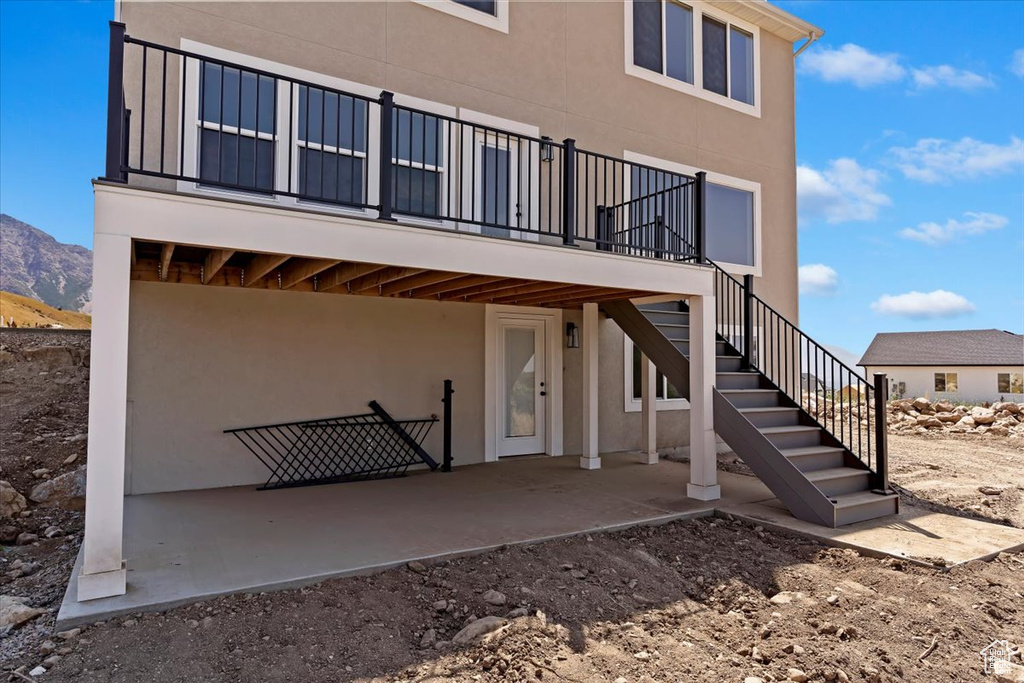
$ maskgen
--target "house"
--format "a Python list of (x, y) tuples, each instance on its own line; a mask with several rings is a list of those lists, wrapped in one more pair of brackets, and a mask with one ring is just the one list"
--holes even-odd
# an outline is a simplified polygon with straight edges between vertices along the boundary
[[(680, 3), (655, 0), (591, 3), (413, 0), (382, 3), (119, 3), (111, 29), (106, 171), (95, 183), (95, 275), (86, 532), (73, 589), (79, 602), (118, 595), (148, 572), (174, 572), (183, 563), (166, 547), (158, 568), (128, 558), (125, 538), (198, 491), (240, 490), (240, 509), (200, 496), (203, 515), (243, 519), (282, 499), (278, 492), (252, 490), (396, 474), (412, 466), (455, 470), (398, 481), (407, 486), (479, 463), (498, 479), (508, 458), (524, 455), (567, 456), (592, 473), (609, 453), (639, 451), (656, 464), (658, 447), (688, 447), (690, 479), (677, 488), (696, 501), (717, 501), (716, 438), (738, 452), (797, 517), (829, 526), (895, 513), (898, 503), (885, 478), (884, 418), (840, 427), (820, 425), (801, 408), (800, 357), (814, 344), (798, 327), (794, 55), (819, 37), (821, 30), (762, 0)], [(830, 378), (848, 385), (855, 372), (824, 351), (817, 356)], [(320, 524), (358, 524), (382, 511), (372, 508)], [(448, 414), (429, 432), (444, 395)], [(391, 486), (394, 480), (332, 488)]]
[(866, 374), (885, 373), (888, 377), (891, 395), (903, 397), (925, 397), (933, 401), (943, 399), (971, 403), (1006, 401), (1024, 402), (1024, 336), (997, 329), (976, 330), (882, 333), (877, 334), (859, 362)]

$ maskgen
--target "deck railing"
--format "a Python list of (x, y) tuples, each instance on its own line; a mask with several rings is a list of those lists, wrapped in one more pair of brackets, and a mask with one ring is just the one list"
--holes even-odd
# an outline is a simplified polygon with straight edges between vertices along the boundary
[(338, 207), (360, 212), (368, 218), (434, 225), (487, 235), (595, 248), (614, 253), (661, 260), (703, 262), (701, 177), (693, 177), (577, 148), (575, 140), (526, 135), (395, 102), (393, 93), (355, 93), (299, 78), (129, 37), (122, 24), (111, 22), (106, 179), (127, 182), (130, 177), (177, 190), (213, 189), (254, 198), (287, 200), (309, 208)]

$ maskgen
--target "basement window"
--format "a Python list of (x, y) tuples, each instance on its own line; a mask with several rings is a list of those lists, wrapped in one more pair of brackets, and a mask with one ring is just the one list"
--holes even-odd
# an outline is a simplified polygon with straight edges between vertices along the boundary
[(934, 373), (934, 392), (955, 393), (958, 391), (958, 377), (957, 373)]
[(1024, 394), (1024, 374), (1020, 373), (997, 373), (997, 391), (1002, 394)]
[[(642, 408), (642, 357), (640, 349), (632, 341), (628, 336), (623, 335), (625, 352), (624, 374), (625, 382), (625, 412), (639, 412)], [(679, 410), (689, 408), (689, 403), (683, 396), (667, 379), (661, 372), (656, 372), (655, 385), (656, 402), (657, 410)]]

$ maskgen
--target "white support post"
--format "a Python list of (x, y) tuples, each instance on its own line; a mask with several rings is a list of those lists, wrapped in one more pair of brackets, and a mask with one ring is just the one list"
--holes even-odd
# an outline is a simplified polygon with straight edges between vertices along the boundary
[(131, 237), (97, 232), (94, 237), (91, 366), (85, 523), (82, 566), (77, 585), (77, 600), (82, 601), (124, 594), (126, 590), (126, 574), (122, 553), (125, 467), (129, 302)]
[(654, 364), (649, 360), (645, 354), (641, 354), (641, 422), (642, 428), (641, 451), (641, 459), (644, 464), (658, 464), (657, 436), (656, 381), (656, 369)]
[(582, 453), (579, 466), (584, 469), (599, 469), (601, 464), (598, 440), (598, 397), (599, 381), (598, 348), (599, 343), (598, 326), (598, 305), (594, 303), (583, 303), (582, 343), (583, 361), (583, 394), (582, 398), (583, 412), (583, 430)]
[(690, 396), (690, 468), (691, 480), (687, 487), (687, 497), (705, 501), (716, 500), (721, 497), (720, 487), (717, 483), (717, 469), (716, 440), (713, 423), (713, 401), (712, 392), (715, 380), (716, 362), (715, 323), (715, 300), (713, 296), (690, 296), (689, 301)]

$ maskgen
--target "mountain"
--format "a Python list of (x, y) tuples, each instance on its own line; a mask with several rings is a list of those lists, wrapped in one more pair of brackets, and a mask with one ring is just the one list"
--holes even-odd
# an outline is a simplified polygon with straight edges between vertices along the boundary
[(0, 290), (32, 298), (59, 309), (88, 312), (91, 308), (92, 268), (92, 252), (85, 247), (60, 243), (47, 233), (5, 214), (0, 214)]
[(4, 318), (4, 325), (10, 325), (12, 320), (18, 327), (56, 327), (70, 329), (91, 329), (91, 317), (84, 313), (65, 310), (61, 311), (37, 300), (5, 292), (0, 290), (0, 317)]

